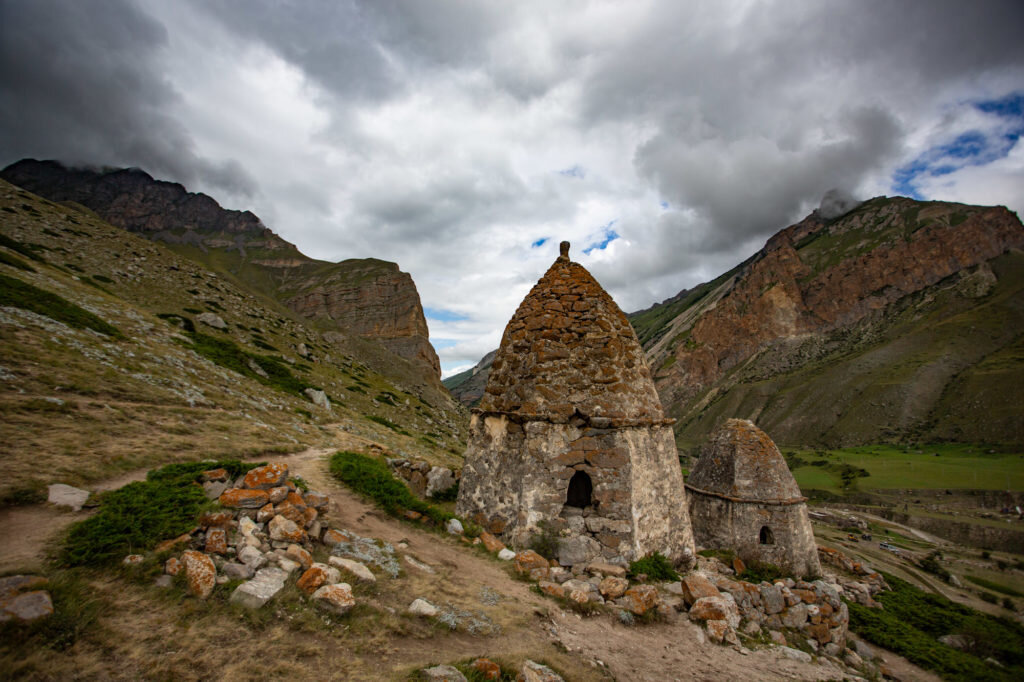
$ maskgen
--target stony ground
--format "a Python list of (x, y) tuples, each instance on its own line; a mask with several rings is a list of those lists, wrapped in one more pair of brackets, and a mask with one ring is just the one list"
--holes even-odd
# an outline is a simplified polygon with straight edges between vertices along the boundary
[[(134, 583), (117, 574), (94, 574), (89, 580), (94, 597), (104, 605), (98, 618), (70, 649), (56, 655), (49, 649), (12, 652), (21, 677), (32, 679), (177, 679), (282, 677), (364, 679), (400, 679), (422, 666), (486, 656), (514, 665), (527, 658), (546, 662), (562, 671), (568, 680), (690, 680), (751, 678), (771, 680), (844, 678), (842, 670), (787, 659), (772, 648), (749, 650), (716, 645), (707, 640), (702, 629), (681, 617), (677, 622), (626, 627), (610, 616), (582, 617), (533, 592), (529, 584), (514, 577), (509, 565), (453, 539), (390, 518), (330, 478), (325, 458), (336, 449), (366, 449), (370, 442), (339, 430), (335, 448), (310, 449), (284, 458), (292, 472), (331, 497), (331, 524), (392, 543), (417, 564), (405, 561), (400, 579), (379, 581), (377, 588), (357, 596), (363, 605), (338, 627), (285, 610), (271, 615), (257, 628), (233, 610)], [(43, 505), (4, 510), (0, 515), (0, 572), (40, 568), (48, 540), (69, 523), (89, 512), (66, 513)], [(404, 615), (404, 608), (418, 596), (460, 612), (484, 614), (501, 634), (470, 634)], [(902, 679), (935, 679), (887, 653), (887, 666)], [(112, 488), (145, 475), (140, 472), (109, 483)], [(10, 657), (3, 663), (10, 673)]]

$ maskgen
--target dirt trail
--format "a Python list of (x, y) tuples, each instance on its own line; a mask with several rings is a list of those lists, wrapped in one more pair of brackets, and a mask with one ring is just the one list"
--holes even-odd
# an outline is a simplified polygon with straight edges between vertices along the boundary
[[(700, 680), (749, 678), (754, 671), (758, 680), (842, 679), (842, 671), (830, 665), (812, 665), (784, 658), (775, 648), (749, 652), (708, 643), (702, 630), (681, 615), (676, 622), (628, 628), (611, 615), (582, 618), (530, 590), (529, 584), (513, 578), (506, 564), (462, 544), (458, 540), (394, 520), (335, 481), (329, 474), (327, 459), (338, 448), (366, 450), (370, 442), (339, 430), (334, 448), (314, 448), (279, 458), (314, 488), (330, 496), (329, 524), (368, 537), (380, 538), (401, 549), (403, 576), (397, 580), (383, 580), (371, 604), (378, 609), (397, 612), (418, 596), (437, 604), (484, 615), (500, 628), (500, 635), (475, 635), (439, 627), (427, 635), (381, 634), (363, 651), (323, 650), (324, 661), (347, 660), (351, 679), (395, 678), (415, 667), (485, 655), (547, 660), (567, 673), (569, 680)], [(0, 511), (0, 540), (7, 549), (0, 561), (0, 571), (37, 567), (49, 539), (73, 521), (88, 516), (88, 511), (73, 513), (44, 505)], [(146, 472), (134, 472), (92, 487), (107, 490), (144, 477)], [(901, 667), (902, 679), (927, 679), (912, 667)], [(303, 635), (285, 635), (287, 641), (294, 637), (298, 647)], [(404, 560), (406, 555), (416, 560), (420, 568)]]

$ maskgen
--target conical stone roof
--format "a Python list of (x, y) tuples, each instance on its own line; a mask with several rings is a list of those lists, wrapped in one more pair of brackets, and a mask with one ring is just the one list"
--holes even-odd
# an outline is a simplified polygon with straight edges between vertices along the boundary
[(631, 420), (662, 420), (663, 413), (639, 342), (625, 315), (586, 269), (568, 258), (568, 242), (563, 242), (561, 255), (527, 295), (505, 329), (480, 406), (481, 411), (512, 413), (558, 420), (570, 418), (577, 411), (584, 416)]
[(710, 446), (704, 450), (686, 482), (687, 487), (694, 491), (714, 494), (742, 501), (775, 503), (800, 501), (804, 499), (782, 455), (770, 437), (749, 420), (730, 419), (712, 436)]

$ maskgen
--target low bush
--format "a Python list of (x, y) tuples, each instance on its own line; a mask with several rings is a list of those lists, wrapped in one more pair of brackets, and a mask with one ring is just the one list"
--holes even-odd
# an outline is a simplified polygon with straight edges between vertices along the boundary
[(208, 503), (202, 487), (194, 484), (203, 470), (225, 468), (234, 477), (258, 465), (229, 460), (217, 462), (176, 463), (148, 473), (147, 480), (133, 483), (99, 496), (100, 509), (96, 515), (70, 526), (59, 556), (59, 562), (65, 566), (103, 565), (118, 561), (128, 554), (149, 550), (161, 541), (183, 534), (194, 527), (197, 517)]
[(333, 475), (351, 488), (373, 500), (391, 515), (398, 516), (405, 510), (415, 511), (428, 517), (440, 526), (447, 522), (453, 515), (416, 497), (403, 483), (396, 479), (383, 461), (363, 454), (347, 451), (339, 451), (330, 459), (330, 470)]
[(443, 490), (437, 492), (432, 495), (430, 499), (441, 502), (456, 501), (458, 497), (459, 489), (459, 483), (457, 480), (454, 484)]
[(538, 523), (539, 532), (532, 537), (529, 544), (529, 548), (536, 552), (546, 559), (555, 559), (558, 551), (558, 534), (550, 522), (546, 520), (543, 520)]
[(43, 315), (72, 327), (83, 329), (90, 329), (114, 338), (123, 338), (123, 334), (116, 328), (92, 313), (51, 292), (41, 289), (19, 279), (0, 274), (0, 306), (13, 306)]
[(385, 417), (374, 415), (365, 415), (367, 419), (386, 427), (402, 435), (410, 435), (408, 431), (405, 430), (397, 424), (393, 422)]
[(197, 331), (187, 332), (192, 341), (191, 349), (215, 363), (249, 378), (282, 391), (305, 397), (303, 392), (307, 385), (293, 375), (283, 363), (275, 358), (248, 352), (230, 340), (207, 335)]
[(753, 583), (768, 582), (773, 582), (779, 579), (787, 577), (787, 573), (775, 565), (770, 563), (757, 560), (744, 561), (745, 570), (737, 576), (741, 580)]
[[(884, 609), (872, 609), (849, 601), (850, 629), (862, 637), (905, 657), (917, 665), (937, 672), (946, 680), (1003, 680), (1024, 679), (1024, 627), (1009, 619), (990, 616), (953, 602), (941, 596), (926, 593), (895, 576), (883, 574), (892, 590), (877, 594), (876, 599), (883, 604)], [(973, 652), (960, 651), (936, 641), (946, 634), (963, 634), (975, 643)], [(1006, 668), (994, 668), (983, 660), (989, 656)]]
[(632, 562), (631, 561), (628, 573), (631, 578), (642, 574), (647, 576), (647, 579), (657, 581), (675, 581), (680, 580), (680, 576), (674, 569), (671, 563), (665, 556), (658, 552), (655, 552)]

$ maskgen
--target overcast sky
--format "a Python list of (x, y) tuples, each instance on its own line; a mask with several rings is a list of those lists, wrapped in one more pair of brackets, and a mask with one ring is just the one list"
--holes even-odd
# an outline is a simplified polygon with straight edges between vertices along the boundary
[(621, 2), (306, 0), (0, 0), (0, 166), (28, 157), (92, 165), (134, 166), (212, 196), (227, 208), (252, 209), (269, 227), (311, 256), (332, 261), (369, 256), (396, 261), (417, 284), (446, 374), (470, 365), (495, 346), (515, 307), (556, 256), (563, 238), (625, 311), (640, 309), (717, 275), (755, 252), (775, 231), (807, 215), (833, 187), (863, 198), (886, 193), (1024, 208), (1024, 39), (1024, 3), (1019, 0), (788, 0), (773, 2), (626, 0)]

